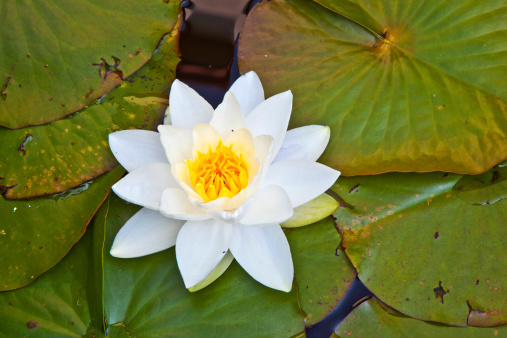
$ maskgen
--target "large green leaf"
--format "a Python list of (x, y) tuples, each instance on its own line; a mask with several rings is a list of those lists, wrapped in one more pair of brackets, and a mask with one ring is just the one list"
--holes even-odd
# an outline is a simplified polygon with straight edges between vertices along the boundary
[(140, 208), (126, 203), (113, 196), (110, 203), (104, 258), (106, 319), (109, 325), (108, 332), (115, 335), (164, 336), (196, 336), (200, 335), (231, 336), (263, 336), (267, 335), (290, 336), (302, 331), (306, 325), (310, 325), (320, 320), (338, 304), (355, 277), (354, 271), (343, 252), (339, 249), (340, 239), (331, 219), (327, 218), (313, 225), (286, 231), (291, 247), (295, 267), (296, 281), (292, 291), (288, 293), (272, 290), (258, 283), (234, 261), (226, 272), (213, 283), (200, 291), (191, 293), (185, 289), (176, 263), (174, 249), (135, 259), (119, 259), (111, 257), (108, 252), (118, 229)]
[(124, 172), (123, 168), (118, 168), (96, 179), (64, 193), (31, 200), (20, 200), (12, 201), (0, 199), (0, 213), (2, 217), (0, 228), (0, 256), (3, 262), (0, 266), (0, 291), (13, 290), (31, 283), (40, 275), (55, 265), (66, 255), (69, 250), (83, 235), (89, 222), (106, 197), (110, 188), (121, 176)]
[(159, 41), (163, 35), (170, 32), (176, 22), (179, 10), (179, 1), (150, 0), (146, 1), (126, 0), (107, 2), (96, 0), (55, 0), (50, 2), (24, 0), (3, 2), (0, 11), (0, 41), (0, 125), (12, 128), (43, 124), (60, 118), (83, 108), (115, 87), (149, 60)]
[(5, 337), (83, 337), (104, 337), (102, 281), (102, 246), (104, 242), (104, 219), (107, 209), (107, 205), (98, 214), (94, 221), (80, 242), (70, 250), (69, 254), (55, 267), (27, 287), (17, 290), (0, 293), (0, 336)]
[(341, 178), (333, 188), (350, 207), (338, 209), (335, 213), (346, 252), (357, 270), (360, 279), (379, 299), (401, 312), (415, 318), (461, 326), (465, 326), (470, 312), (473, 317), (472, 325), (481, 326), (499, 325), (507, 322), (507, 290), (503, 289), (507, 281), (507, 260), (505, 253), (507, 230), (505, 223), (507, 216), (507, 166), (502, 164), (481, 175), (467, 176), (440, 173), (408, 174), (393, 173), (367, 177)]
[(333, 11), (314, 2), (302, 0), (274, 0), (257, 5), (249, 15), (242, 31), (239, 47), (239, 63), (242, 73), (252, 69), (259, 74), (268, 96), (289, 89), (294, 92), (294, 106), (291, 122), (292, 127), (310, 124), (323, 124), (331, 126), (331, 141), (321, 159), (323, 163), (341, 170), (344, 175), (363, 175), (394, 171), (444, 171), (472, 174), (482, 173), (507, 157), (507, 34), (507, 4), (506, 0), (481, 2), (474, 1), (460, 2), (433, 0), (420, 1), (318, 1)]
[(454, 337), (458, 338), (467, 337), (482, 337), (491, 336), (493, 337), (506, 335), (507, 326), (502, 326), (494, 328), (479, 328), (471, 327), (465, 328), (455, 327), (416, 320), (406, 316), (386, 306), (373, 298), (361, 304), (338, 326), (333, 337), (418, 337), (426, 336), (431, 337)]
[(13, 130), (0, 127), (0, 139), (2, 159), (0, 163), (0, 183), (4, 189), (9, 188), (3, 196), (17, 199), (61, 192), (87, 181), (115, 167), (117, 163), (108, 146), (108, 134), (116, 130), (132, 128), (153, 129), (161, 123), (167, 104), (167, 95), (175, 75), (175, 68), (179, 61), (178, 50), (179, 25), (177, 25), (169, 36), (164, 39), (156, 52), (148, 63), (100, 101), (78, 113), (50, 124)]

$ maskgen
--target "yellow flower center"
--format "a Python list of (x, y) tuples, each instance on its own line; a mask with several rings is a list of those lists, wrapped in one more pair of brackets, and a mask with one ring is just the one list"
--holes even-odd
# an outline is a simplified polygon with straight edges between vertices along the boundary
[(197, 151), (197, 156), (192, 160), (186, 160), (188, 174), (191, 182), (197, 193), (207, 202), (214, 200), (221, 197), (233, 197), (248, 185), (248, 165), (242, 153), (238, 156), (232, 149), (232, 143), (229, 147), (223, 146), (221, 138), (217, 146), (213, 151), (210, 144), (207, 154)]

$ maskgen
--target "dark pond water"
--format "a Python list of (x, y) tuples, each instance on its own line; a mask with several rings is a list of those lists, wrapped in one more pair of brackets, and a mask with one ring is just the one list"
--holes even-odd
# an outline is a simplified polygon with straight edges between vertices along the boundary
[[(237, 38), (247, 14), (251, 8), (257, 4), (258, 0), (186, 0), (182, 3), (185, 8), (185, 21), (180, 38), (181, 61), (177, 69), (177, 78), (184, 82), (193, 88), (215, 107), (221, 102), (226, 91), (239, 75), (236, 59), (236, 51)], [(345, 297), (336, 309), (325, 319), (307, 330), (307, 337), (329, 337), (341, 320), (343, 320), (362, 299), (372, 295), (361, 282), (356, 279)]]

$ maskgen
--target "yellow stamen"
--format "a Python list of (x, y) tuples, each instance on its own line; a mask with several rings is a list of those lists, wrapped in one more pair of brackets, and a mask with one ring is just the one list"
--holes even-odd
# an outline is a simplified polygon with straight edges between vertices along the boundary
[(242, 154), (236, 154), (233, 150), (233, 145), (227, 147), (222, 144), (221, 138), (214, 150), (209, 146), (207, 153), (202, 153), (197, 150), (197, 154), (193, 160), (186, 160), (188, 174), (191, 182), (197, 193), (207, 202), (214, 200), (221, 197), (233, 197), (248, 185), (248, 165)]

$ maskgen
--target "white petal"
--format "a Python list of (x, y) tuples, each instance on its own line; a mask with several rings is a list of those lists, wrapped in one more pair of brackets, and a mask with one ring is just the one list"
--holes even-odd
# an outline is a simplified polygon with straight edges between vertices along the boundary
[(248, 208), (248, 207), (250, 200), (248, 200), (248, 201), (236, 209), (235, 210), (227, 211), (219, 211), (221, 210), (214, 211), (210, 211), (209, 214), (216, 220), (222, 222), (233, 224), (237, 223), (241, 218), (243, 218)]
[(306, 160), (314, 162), (322, 155), (330, 139), (330, 128), (326, 126), (310, 125), (286, 131), (287, 133), (280, 149), (273, 162), (275, 162), (290, 159), (297, 159)]
[(256, 73), (252, 71), (250, 71), (237, 79), (231, 87), (230, 87), (229, 91), (234, 94), (241, 108), (241, 110), (245, 117), (249, 115), (252, 110), (262, 102), (264, 101), (264, 93), (262, 85), (260, 80)]
[(192, 153), (193, 138), (191, 130), (181, 127), (169, 125), (159, 125), (158, 130), (160, 134), (160, 140), (170, 164), (174, 164), (179, 162), (183, 162), (187, 159), (193, 158)]
[(267, 162), (271, 164), (271, 158), (273, 154), (274, 150), (274, 140), (272, 136), (268, 135), (259, 135), (254, 138), (255, 152), (255, 157), (260, 161), (262, 165)]
[(197, 193), (193, 187), (188, 174), (188, 169), (186, 163), (177, 163), (171, 166), (171, 171), (178, 184), (180, 188), (184, 190), (188, 195), (197, 200), (204, 202), (203, 198)]
[(236, 130), (230, 134), (224, 142), (224, 146), (228, 147), (233, 144), (233, 150), (238, 154), (242, 153), (245, 158), (249, 157), (254, 156), (256, 151), (255, 146), (254, 140), (250, 132), (246, 128)]
[(310, 201), (323, 193), (333, 185), (340, 175), (340, 172), (316, 162), (312, 162), (301, 160), (286, 160), (278, 162), (272, 164), (266, 177), (263, 183), (264, 186), (271, 184), (275, 184), (281, 186), (287, 193), (291, 201), (294, 208)]
[(164, 190), (161, 197), (160, 206), (160, 213), (165, 216), (177, 219), (184, 220), (204, 220), (210, 218), (205, 211), (201, 210), (195, 206), (189, 201), (188, 196), (186, 192), (179, 188), (169, 188)]
[(291, 290), (294, 274), (294, 270), (289, 245), (285, 236), (279, 225), (275, 225), (259, 227), (235, 224), (233, 234), (230, 245), (230, 249), (234, 257), (247, 273), (261, 283), (271, 288), (287, 292)]
[(174, 188), (179, 186), (171, 173), (171, 166), (167, 163), (152, 163), (137, 169), (128, 174), (111, 188), (121, 198), (129, 202), (155, 210), (159, 209), (162, 192), (167, 188)]
[(202, 198), (203, 197), (198, 196), (200, 197), (197, 199), (191, 196), (187, 197), (191, 203), (196, 207), (205, 212), (209, 212), (219, 210), (223, 210), (225, 205), (230, 199), (229, 197), (222, 197), (208, 202), (204, 202)]
[(289, 197), (284, 189), (276, 185), (269, 185), (257, 191), (250, 200), (251, 201), (245, 216), (240, 221), (242, 224), (249, 225), (278, 224), (287, 220), (293, 215), (293, 208)]
[(168, 161), (160, 141), (160, 137), (158, 133), (152, 131), (140, 130), (124, 130), (109, 134), (109, 145), (113, 154), (123, 167), (129, 172), (147, 164), (154, 163), (167, 163)]
[(176, 244), (176, 255), (178, 266), (184, 281), (185, 287), (189, 288), (197, 284), (210, 274), (214, 268), (218, 265), (227, 252), (232, 232), (232, 225), (211, 220), (204, 221), (187, 221), (179, 232)]
[(213, 115), (213, 107), (194, 90), (187, 85), (178, 80), (175, 80), (172, 85), (169, 97), (170, 118), (172, 125), (192, 129), (198, 123), (209, 123)]
[[(255, 156), (261, 163), (260, 171), (255, 178), (257, 183), (259, 184), (263, 182), (268, 172), (271, 165), (272, 160), (274, 156), (274, 147), (273, 137), (268, 135), (258, 135), (254, 140), (256, 151)], [(252, 188), (256, 191), (259, 187), (254, 185), (252, 181)]]
[[(251, 195), (250, 193), (251, 185), (249, 185), (244, 189), (234, 196), (225, 204), (223, 209), (226, 210), (231, 210), (236, 209), (240, 207), (246, 203)], [(217, 216), (220, 217), (222, 216)]]
[(217, 132), (215, 128), (208, 124), (197, 124), (194, 128), (192, 133), (193, 139), (192, 158), (196, 158), (194, 157), (197, 156), (197, 151), (203, 153), (207, 153), (210, 147), (213, 151), (216, 148), (221, 137), (220, 133)]
[(264, 101), (256, 107), (246, 119), (248, 128), (254, 137), (263, 134), (273, 136), (275, 145), (274, 154), (276, 155), (281, 146), (286, 134), (292, 107), (292, 94), (290, 90), (271, 97)]
[(216, 266), (208, 276), (200, 282), (194, 286), (187, 289), (191, 292), (195, 292), (204, 288), (213, 282), (221, 276), (226, 270), (230, 265), (234, 259), (233, 255), (228, 251), (217, 266)]
[(177, 236), (179, 231), (185, 222), (165, 217), (158, 212), (145, 208), (143, 208), (130, 218), (120, 230), (117, 234), (114, 241), (110, 252), (113, 257), (126, 258), (140, 257), (164, 250), (175, 245)]
[(219, 132), (223, 139), (226, 139), (234, 131), (240, 129), (246, 128), (245, 118), (242, 113), (239, 104), (234, 96), (231, 92), (227, 92), (224, 97), (223, 102), (217, 107), (209, 124), (215, 128)]

